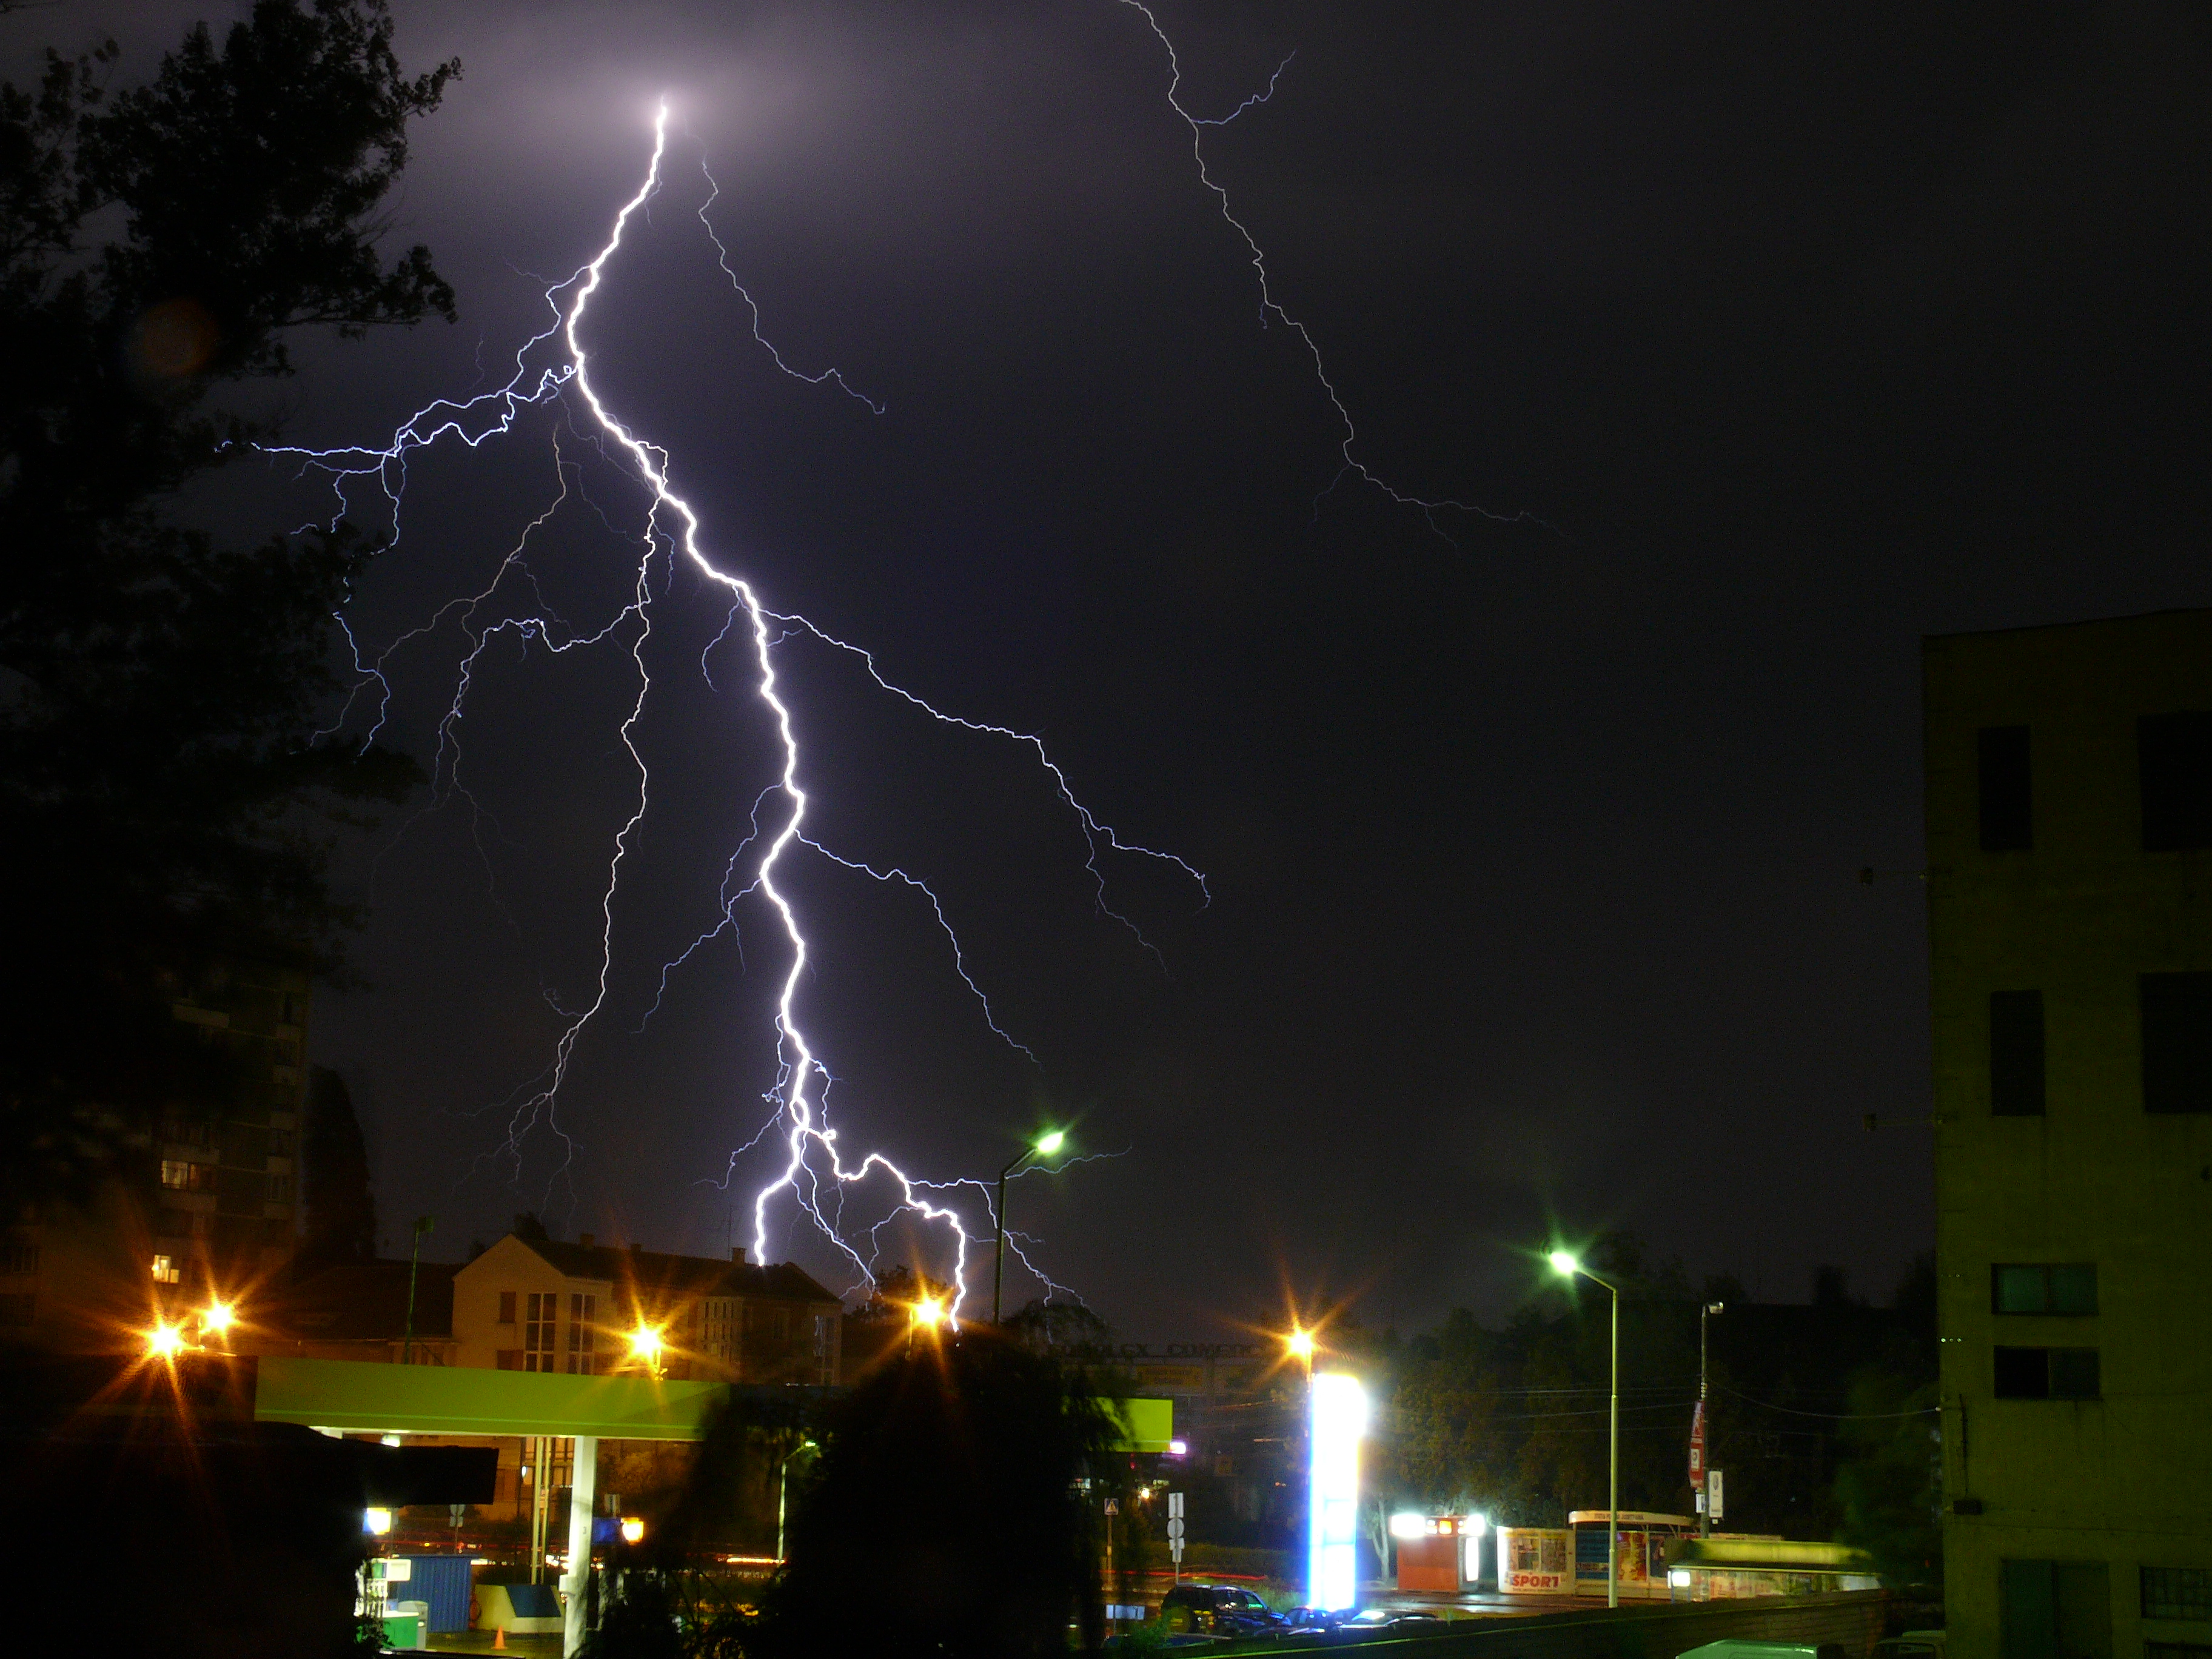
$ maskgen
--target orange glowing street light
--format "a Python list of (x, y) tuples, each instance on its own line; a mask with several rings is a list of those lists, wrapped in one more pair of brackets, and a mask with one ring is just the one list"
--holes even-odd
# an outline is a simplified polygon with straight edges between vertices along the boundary
[(147, 1358), (173, 1361), (185, 1346), (181, 1328), (158, 1318), (152, 1330), (145, 1334)]
[(909, 1321), (907, 1349), (911, 1352), (915, 1333), (918, 1330), (928, 1331), (933, 1337), (950, 1317), (947, 1304), (944, 1297), (927, 1297), (908, 1305)]
[(633, 1358), (645, 1364), (657, 1380), (661, 1375), (661, 1362), (664, 1346), (663, 1338), (659, 1330), (641, 1322), (629, 1335), (629, 1341)]
[(212, 1298), (199, 1317), (203, 1329), (219, 1336), (227, 1336), (236, 1320), (235, 1304)]

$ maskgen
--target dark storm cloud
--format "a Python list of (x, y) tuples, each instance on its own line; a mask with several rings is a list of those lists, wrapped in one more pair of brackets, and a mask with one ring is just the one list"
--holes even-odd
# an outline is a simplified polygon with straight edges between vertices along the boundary
[[(610, 392), (673, 457), (718, 555), (951, 708), (1045, 732), (1079, 790), (1115, 823), (1210, 871), (1212, 908), (1133, 860), (1110, 872), (1168, 969), (1091, 909), (1079, 840), (1016, 756), (908, 720), (820, 653), (793, 652), (823, 823), (854, 852), (940, 878), (978, 978), (1042, 1072), (990, 1037), (913, 896), (811, 869), (801, 881), (823, 945), (806, 994), (853, 1146), (884, 1142), (934, 1175), (987, 1173), (1042, 1115), (1124, 1156), (1022, 1188), (1054, 1271), (1140, 1334), (1173, 1334), (1326, 1289), (1401, 1322), (1521, 1294), (1519, 1244), (1607, 1224), (1783, 1297), (1832, 1260), (1878, 1291), (1933, 1231), (1925, 1142), (1856, 1126), (1926, 1098), (1916, 643), (1920, 634), (2205, 602), (2206, 22), (2187, 6), (1164, 9), (1198, 113), (1230, 111), (1295, 50), (1273, 102), (1210, 134), (1207, 149), (1360, 425), (1359, 456), (1394, 483), (1559, 527), (1409, 513), (1333, 477), (1338, 430), (1296, 339), (1263, 323), (1245, 252), (1195, 179), (1157, 42), (1127, 7), (1070, 3), (1002, 7), (401, 7), (405, 58), (461, 55), (468, 74), (420, 136), (395, 235), (428, 240), (462, 293), (464, 325), (318, 355), (295, 405), (295, 437), (354, 440), (497, 363), (541, 314), (532, 279), (586, 257), (643, 165), (651, 101), (670, 91), (682, 120), (669, 190), (610, 282), (593, 338)], [(596, 879), (631, 787), (612, 730), (634, 690), (623, 655), (556, 665), (505, 654), (481, 676), (465, 740), (485, 821), (455, 807), (422, 820), (376, 866), (368, 993), (324, 999), (316, 1046), (368, 1085), (386, 1213), (441, 1212), (452, 1246), (543, 1193), (554, 1149), (541, 1134), (519, 1187), (489, 1164), (500, 1111), (596, 969)], [(777, 953), (760, 920), (688, 965), (641, 1036), (663, 957), (696, 933), (768, 756), (744, 702), (679, 678), (723, 617), (681, 580), (659, 639), (666, 696), (641, 727), (661, 792), (619, 908), (611, 1017), (582, 1049), (564, 1116), (579, 1138), (568, 1224), (684, 1249), (720, 1243), (734, 1195), (707, 1184), (760, 1120)], [(407, 535), (362, 601), (388, 630), (486, 570), (551, 489), (544, 432), (503, 451), (420, 464)], [(788, 359), (842, 370), (888, 413), (775, 375), (702, 234), (696, 140), (723, 188), (714, 220)], [(624, 580), (610, 541), (579, 520), (545, 549), (548, 578), (581, 617)], [(428, 753), (452, 641), (410, 659), (398, 728)], [(601, 478), (608, 517), (634, 525), (639, 501)], [(149, 10), (133, 50), (174, 33)]]

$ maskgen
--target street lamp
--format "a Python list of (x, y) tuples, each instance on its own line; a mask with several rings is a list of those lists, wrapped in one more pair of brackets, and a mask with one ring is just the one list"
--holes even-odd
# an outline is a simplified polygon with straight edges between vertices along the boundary
[[(1704, 1432), (1710, 1437), (1711, 1431), (1710, 1422), (1706, 1421), (1705, 1407), (1708, 1391), (1706, 1331), (1708, 1316), (1722, 1313), (1725, 1303), (1714, 1301), (1701, 1304), (1699, 1328), (1700, 1346), (1699, 1395), (1699, 1418)], [(1697, 1494), (1700, 1536), (1710, 1535), (1711, 1521), (1710, 1500), (1707, 1492)], [(1708, 1492), (1710, 1489), (1710, 1479), (1708, 1475)]]
[(654, 1379), (659, 1380), (662, 1375), (661, 1361), (664, 1344), (660, 1332), (641, 1320), (629, 1337), (633, 1358), (645, 1364)]
[(818, 1449), (817, 1443), (811, 1439), (804, 1439), (784, 1456), (779, 1467), (778, 1522), (776, 1549), (776, 1560), (781, 1564), (786, 1559), (786, 1504), (788, 1464), (801, 1453)]
[(1583, 1277), (1607, 1290), (1611, 1296), (1611, 1387), (1609, 1404), (1607, 1584), (1607, 1607), (1618, 1607), (1618, 1552), (1620, 1531), (1619, 1491), (1619, 1318), (1620, 1294), (1617, 1287), (1589, 1271), (1571, 1252), (1554, 1249), (1547, 1258), (1552, 1269), (1565, 1278)]
[(1054, 1130), (1044, 1134), (1003, 1167), (998, 1176), (996, 1191), (994, 1291), (992, 1320), (994, 1326), (1000, 1322), (1004, 1254), (1006, 1228), (1006, 1184), (1008, 1176), (1034, 1157), (1049, 1157), (1059, 1151), (1066, 1139), (1062, 1131)]
[(926, 1297), (908, 1307), (909, 1319), (907, 1350), (911, 1354), (915, 1333), (918, 1330), (927, 1330), (933, 1337), (938, 1328), (947, 1318), (946, 1302), (943, 1297)]
[(146, 1352), (149, 1358), (173, 1361), (184, 1346), (184, 1336), (179, 1328), (157, 1317), (154, 1328), (146, 1334)]
[(434, 1230), (434, 1217), (422, 1216), (416, 1218), (413, 1224), (405, 1321), (400, 1363), (404, 1365), (410, 1364), (421, 1241), (425, 1235)]

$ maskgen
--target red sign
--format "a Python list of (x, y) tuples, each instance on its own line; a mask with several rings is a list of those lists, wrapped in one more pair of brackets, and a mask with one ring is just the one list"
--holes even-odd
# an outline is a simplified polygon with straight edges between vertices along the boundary
[(1706, 1434), (1705, 1401), (1700, 1401), (1695, 1407), (1689, 1444), (1689, 1482), (1694, 1487), (1702, 1492), (1705, 1483), (1706, 1461)]

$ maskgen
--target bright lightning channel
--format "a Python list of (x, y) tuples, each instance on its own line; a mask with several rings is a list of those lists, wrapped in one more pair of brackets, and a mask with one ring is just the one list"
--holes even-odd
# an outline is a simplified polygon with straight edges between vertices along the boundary
[[(520, 1091), (507, 1125), (510, 1150), (541, 1121), (574, 1152), (555, 1112), (578, 1041), (609, 1000), (617, 894), (631, 839), (650, 806), (649, 769), (634, 738), (653, 686), (644, 653), (652, 631), (653, 564), (664, 548), (732, 597), (729, 618), (700, 657), (702, 674), (714, 649), (740, 630), (750, 645), (754, 694), (772, 719), (781, 751), (779, 777), (754, 800), (750, 831), (731, 855), (720, 889), (720, 921), (663, 969), (660, 990), (693, 951), (734, 923), (738, 901), (757, 892), (775, 911), (790, 953), (775, 1012), (778, 1079), (768, 1095), (775, 1112), (734, 1160), (775, 1132), (784, 1143), (781, 1168), (752, 1198), (755, 1259), (766, 1260), (771, 1209), (787, 1194), (872, 1284), (876, 1252), (864, 1257), (839, 1227), (844, 1193), (880, 1175), (897, 1188), (898, 1206), (870, 1230), (871, 1241), (901, 1214), (946, 1228), (953, 1244), (954, 1317), (963, 1300), (970, 1234), (951, 1198), (974, 1187), (996, 1227), (988, 1185), (969, 1177), (939, 1182), (909, 1175), (878, 1150), (848, 1164), (811, 1085), (826, 1093), (832, 1080), (799, 1020), (798, 992), (810, 964), (810, 945), (798, 911), (775, 876), (794, 846), (884, 884), (898, 883), (921, 892), (951, 945), (954, 970), (976, 999), (993, 1032), (1034, 1061), (1036, 1055), (1000, 1026), (934, 890), (907, 870), (845, 858), (806, 833), (799, 726), (775, 668), (774, 648), (794, 629), (860, 659), (872, 682), (941, 723), (1030, 746), (1085, 835), (1097, 908), (1135, 932), (1134, 924), (1107, 906), (1101, 855), (1111, 850), (1170, 863), (1206, 892), (1204, 875), (1182, 858), (1125, 841), (1082, 802), (1036, 734), (948, 714), (882, 675), (873, 655), (798, 616), (769, 610), (749, 580), (720, 569), (703, 550), (699, 514), (672, 484), (668, 454), (614, 415), (592, 383), (582, 324), (631, 222), (661, 188), (670, 114), (665, 100), (654, 116), (653, 152), (641, 187), (620, 209), (598, 255), (544, 294), (553, 320), (516, 350), (514, 373), (504, 386), (461, 400), (437, 399), (402, 422), (386, 445), (329, 449), (270, 448), (330, 477), (341, 519), (350, 510), (347, 483), (371, 479), (386, 500), (396, 541), (410, 453), (453, 437), (471, 449), (513, 430), (523, 410), (574, 394), (647, 490), (651, 501), (630, 601), (599, 629), (580, 634), (551, 613), (526, 558), (530, 541), (568, 499), (571, 464), (555, 449), (559, 494), (528, 526), (481, 591), (448, 604), (369, 658), (341, 615), (357, 669), (355, 697), (373, 684), (377, 700), (370, 739), (387, 720), (392, 692), (386, 670), (393, 653), (455, 618), (468, 641), (440, 728), (432, 803), (458, 794), (477, 805), (460, 781), (459, 727), (477, 662), (494, 641), (509, 635), (558, 653), (601, 642), (631, 619), (639, 690), (618, 731), (639, 777), (636, 801), (615, 839), (601, 903), (599, 969), (590, 1003), (571, 1011), (546, 1068)], [(708, 173), (714, 193), (698, 212), (724, 270), (751, 313), (753, 336), (786, 374), (815, 386), (830, 382), (878, 414), (882, 407), (849, 386), (836, 368), (810, 376), (791, 368), (761, 334), (758, 307), (736, 276), (707, 213), (720, 191)], [(511, 573), (529, 582), (544, 613), (477, 625), (476, 619)], [(741, 886), (732, 887), (747, 849), (763, 842), (762, 808), (773, 795), (786, 806)], [(532, 370), (532, 353), (552, 340), (565, 347), (565, 362)], [(1057, 1287), (1009, 1233), (1015, 1255), (1051, 1290)]]

